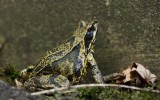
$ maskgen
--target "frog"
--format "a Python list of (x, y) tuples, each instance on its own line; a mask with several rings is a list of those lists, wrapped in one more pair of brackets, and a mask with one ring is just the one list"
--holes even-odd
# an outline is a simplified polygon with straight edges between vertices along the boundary
[(23, 87), (27, 88), (30, 91), (37, 91), (56, 88), (59, 87), (69, 87), (67, 86), (83, 83), (88, 73), (90, 70), (92, 75), (90, 75), (93, 79), (95, 83), (104, 83), (102, 74), (93, 55), (94, 55), (94, 46), (96, 39), (96, 38), (98, 31), (98, 21), (96, 20), (90, 22), (82, 21), (84, 20), (80, 21), (78, 27), (73, 33), (73, 34), (67, 41), (60, 45), (48, 51), (44, 54), (36, 65), (29, 66), (28, 68), (24, 69), (20, 72), (20, 76), (17, 80), (22, 83)]

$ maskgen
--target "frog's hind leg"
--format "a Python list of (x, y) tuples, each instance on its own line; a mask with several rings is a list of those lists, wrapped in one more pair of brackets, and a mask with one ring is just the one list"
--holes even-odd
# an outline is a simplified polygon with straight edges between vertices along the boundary
[(24, 87), (29, 91), (33, 91), (31, 92), (37, 91), (51, 89), (59, 87), (68, 87), (70, 84), (69, 80), (64, 76), (62, 75), (54, 75), (50, 74), (52, 75), (48, 75), (36, 76), (31, 78), (24, 83)]

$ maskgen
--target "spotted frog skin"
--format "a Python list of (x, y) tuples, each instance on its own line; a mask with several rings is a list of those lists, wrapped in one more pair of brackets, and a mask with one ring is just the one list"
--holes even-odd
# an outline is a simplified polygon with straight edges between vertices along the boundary
[(63, 44), (51, 50), (46, 52), (46, 53), (35, 66), (31, 66), (21, 71), (21, 75), (20, 79), (23, 84), (24, 87), (32, 91), (35, 91), (48, 89), (58, 87), (66, 86), (80, 83), (83, 79), (84, 81), (86, 76), (89, 69), (92, 73), (92, 75), (91, 75), (96, 83), (103, 83), (103, 79), (101, 73), (93, 56), (93, 44), (94, 44), (98, 28), (98, 23), (99, 22), (95, 21), (88, 23), (84, 21), (81, 21), (78, 28), (71, 37), (70, 39), (69, 39)]

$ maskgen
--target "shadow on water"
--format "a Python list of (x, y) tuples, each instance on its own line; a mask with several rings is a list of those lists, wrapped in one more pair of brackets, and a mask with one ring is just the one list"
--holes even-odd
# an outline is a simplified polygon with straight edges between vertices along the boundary
[(100, 22), (99, 28), (99, 32), (95, 46), (95, 57), (100, 68), (103, 72), (103, 74), (108, 74), (112, 72), (118, 71), (122, 67), (126, 67), (132, 63), (130, 62), (138, 62), (148, 66), (148, 67), (158, 75), (160, 75), (158, 72), (160, 68), (159, 69), (160, 53), (160, 24), (159, 26), (160, 18), (160, 2), (157, 0), (144, 0), (146, 1), (138, 0), (130, 0), (126, 1), (122, 0), (86, 0), (84, 3), (84, 0), (73, 1), (71, 0), (64, 0), (62, 3), (57, 0), (50, 1), (38, 0), (19, 0), (21, 1), (13, 0), (0, 0), (0, 36), (5, 38), (6, 43), (3, 49), (0, 53), (0, 64), (1, 66), (9, 63), (21, 66), (20, 68), (23, 68), (28, 65), (36, 63), (44, 52), (64, 42), (68, 38), (69, 38), (76, 27), (78, 23), (81, 19), (89, 21), (96, 19)]

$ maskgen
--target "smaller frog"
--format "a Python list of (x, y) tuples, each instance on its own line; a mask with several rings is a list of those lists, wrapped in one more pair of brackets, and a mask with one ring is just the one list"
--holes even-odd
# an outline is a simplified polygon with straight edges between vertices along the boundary
[(66, 41), (65, 43), (51, 50), (46, 52), (46, 53), (35, 66), (29, 66), (28, 68), (21, 71), (21, 75), (17, 82), (21, 82), (25, 88), (29, 89), (31, 91), (36, 91), (48, 89), (58, 87), (68, 86), (71, 84), (77, 84), (82, 82), (86, 77), (88, 72), (91, 71), (92, 73), (92, 78), (98, 83), (103, 83), (103, 78), (95, 60), (93, 56), (93, 50), (94, 42), (95, 42), (98, 29), (98, 21), (95, 21), (88, 23), (84, 21), (81, 21), (78, 28), (71, 37), (71, 38)]

